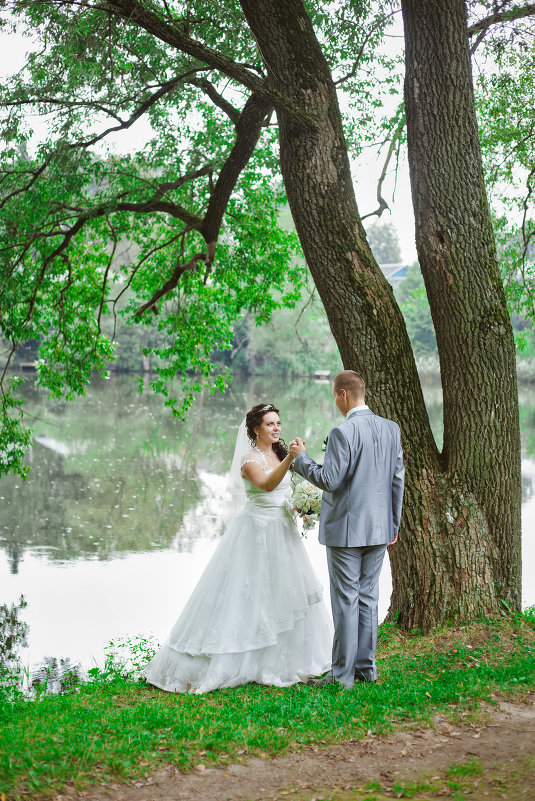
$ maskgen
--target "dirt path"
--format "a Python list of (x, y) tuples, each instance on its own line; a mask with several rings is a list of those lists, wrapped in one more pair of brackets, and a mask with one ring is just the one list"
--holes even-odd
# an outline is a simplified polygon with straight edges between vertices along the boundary
[(132, 785), (115, 785), (81, 794), (91, 801), (240, 801), (283, 799), (356, 799), (377, 797), (365, 790), (368, 782), (375, 781), (382, 798), (401, 797), (394, 786), (428, 777), (439, 781), (435, 793), (415, 795), (414, 798), (465, 797), (444, 784), (450, 765), (477, 760), (483, 765), (484, 773), (470, 790), (470, 800), (498, 798), (535, 800), (535, 703), (518, 705), (502, 702), (497, 709), (486, 708), (489, 715), (487, 724), (454, 726), (437, 716), (435, 729), (414, 729), (384, 737), (370, 736), (362, 741), (322, 747), (309, 747), (302, 751), (274, 758), (257, 756), (242, 763), (219, 767), (201, 767), (185, 776), (171, 767)]

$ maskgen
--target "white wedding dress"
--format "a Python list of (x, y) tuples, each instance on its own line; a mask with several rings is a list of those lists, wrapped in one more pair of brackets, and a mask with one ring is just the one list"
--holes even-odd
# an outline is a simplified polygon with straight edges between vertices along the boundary
[[(287, 686), (325, 672), (331, 665), (332, 623), (322, 598), (322, 588), (314, 572), (295, 524), (288, 510), (291, 478), (288, 472), (277, 488), (270, 492), (260, 490), (244, 477), (246, 500), (243, 509), (230, 523), (183, 611), (172, 629), (168, 642), (157, 652), (145, 670), (146, 679), (151, 684), (168, 691), (203, 693), (219, 688), (236, 686), (251, 682), (268, 685)], [(267, 467), (258, 454), (248, 453), (240, 462), (257, 461), (267, 474)]]

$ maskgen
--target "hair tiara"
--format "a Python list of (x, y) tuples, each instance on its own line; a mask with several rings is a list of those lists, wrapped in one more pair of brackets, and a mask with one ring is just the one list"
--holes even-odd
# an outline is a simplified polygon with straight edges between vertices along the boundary
[(270, 404), (263, 407), (259, 410), (261, 412), (269, 410), (274, 408), (275, 407), (271, 404)]

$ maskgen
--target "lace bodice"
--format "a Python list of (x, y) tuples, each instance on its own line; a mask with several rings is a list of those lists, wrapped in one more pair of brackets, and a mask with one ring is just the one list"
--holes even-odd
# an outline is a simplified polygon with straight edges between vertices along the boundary
[[(291, 493), (291, 473), (288, 471), (278, 486), (270, 492), (262, 490), (257, 487), (241, 473), (244, 481), (245, 491), (248, 502), (258, 508), (266, 508), (287, 507), (287, 502)], [(253, 448), (241, 458), (241, 467), (250, 462), (258, 464), (267, 475), (273, 470), (268, 467), (265, 457), (260, 450)]]

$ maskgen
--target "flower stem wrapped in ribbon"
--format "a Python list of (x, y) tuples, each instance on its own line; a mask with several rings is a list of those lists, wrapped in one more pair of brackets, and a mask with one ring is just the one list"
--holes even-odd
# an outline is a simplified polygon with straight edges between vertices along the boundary
[(298, 485), (294, 491), (291, 501), (293, 511), (297, 512), (298, 516), (303, 520), (303, 531), (307, 532), (315, 526), (319, 519), (321, 507), (321, 498), (322, 494), (320, 490), (309, 482), (304, 481)]

